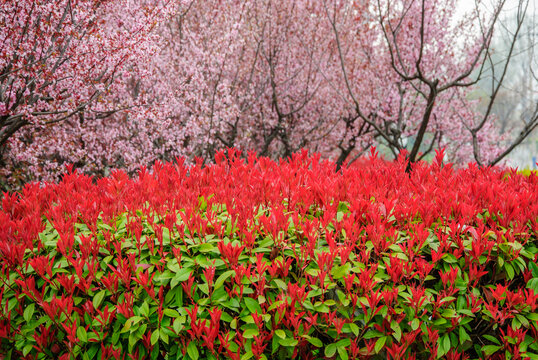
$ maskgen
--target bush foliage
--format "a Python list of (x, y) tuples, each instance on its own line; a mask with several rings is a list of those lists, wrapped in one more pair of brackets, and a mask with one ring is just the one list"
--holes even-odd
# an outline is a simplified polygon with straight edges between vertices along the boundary
[(392, 163), (372, 156), (336, 173), (334, 164), (303, 153), (279, 163), (252, 155), (245, 160), (232, 150), (218, 154), (214, 165), (157, 164), (151, 173), (143, 168), (134, 180), (121, 171), (99, 180), (69, 171), (58, 184), (28, 185), (20, 193), (4, 194), (0, 216), (0, 349), (8, 358), (113, 359), (277, 359), (297, 357), (304, 359), (395, 359), (538, 358), (538, 275), (536, 237), (538, 214), (538, 177), (495, 168), (456, 169), (442, 162), (442, 152), (432, 164), (416, 163), (408, 174), (404, 155)]

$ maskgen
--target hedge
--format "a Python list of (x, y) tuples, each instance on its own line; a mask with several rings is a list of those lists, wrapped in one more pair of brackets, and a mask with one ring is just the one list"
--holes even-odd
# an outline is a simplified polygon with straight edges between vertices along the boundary
[(538, 176), (524, 176), (510, 169), (467, 167), (461, 170), (442, 162), (442, 151), (432, 163), (415, 163), (409, 173), (404, 155), (392, 162), (378, 158), (376, 153), (336, 172), (335, 164), (304, 152), (279, 162), (250, 155), (243, 160), (235, 150), (217, 153), (215, 165), (186, 165), (180, 158), (176, 163), (156, 164), (152, 170), (143, 169), (132, 179), (121, 171), (97, 180), (70, 170), (58, 184), (28, 184), (20, 193), (4, 193), (0, 215), (0, 351), (6, 359), (287, 359), (401, 359), (538, 358), (538, 269), (537, 262)]

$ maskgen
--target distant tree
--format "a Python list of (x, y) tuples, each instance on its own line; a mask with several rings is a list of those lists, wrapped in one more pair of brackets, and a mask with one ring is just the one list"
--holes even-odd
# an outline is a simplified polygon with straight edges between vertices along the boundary
[[(460, 20), (454, 19), (457, 1), (404, 1), (378, 0), (377, 5), (377, 17), (386, 46), (385, 56), (389, 59), (393, 77), (392, 85), (398, 89), (397, 97), (400, 105), (392, 110), (393, 118), (381, 117), (378, 125), (367, 115), (358, 110), (359, 118), (375, 128), (377, 136), (384, 140), (394, 154), (407, 148), (411, 163), (424, 157), (436, 147), (447, 147), (451, 158), (459, 162), (472, 159), (479, 164), (493, 165), (498, 163), (529, 135), (538, 124), (536, 110), (527, 120), (516, 138), (507, 142), (505, 138), (495, 133), (495, 114), (492, 110), (497, 98), (499, 88), (504, 84), (506, 71), (514, 55), (513, 50), (519, 39), (518, 35), (525, 21), (529, 4), (527, 0), (519, 1), (514, 33), (507, 43), (510, 50), (503, 57), (505, 66), (500, 76), (495, 77), (494, 85), (489, 93), (485, 112), (481, 113), (470, 95), (476, 85), (485, 75), (485, 70), (491, 61), (493, 31), (504, 25), (498, 21), (506, 1), (498, 1), (490, 11), (479, 1), (475, 1), (475, 9)], [(390, 70), (385, 79), (390, 79)]]
[[(524, 140), (524, 134), (529, 133), (534, 129), (538, 115), (538, 78), (536, 70), (538, 66), (538, 58), (536, 51), (538, 36), (538, 26), (536, 9), (531, 9), (529, 2), (519, 2), (515, 8), (510, 9), (504, 18), (500, 20), (500, 24), (494, 34), (486, 65), (480, 77), (479, 84), (480, 88), (476, 92), (482, 102), (481, 112), (494, 114), (499, 127), (500, 134), (506, 136), (508, 140), (518, 144)], [(490, 94), (496, 94), (493, 102), (491, 101)]]

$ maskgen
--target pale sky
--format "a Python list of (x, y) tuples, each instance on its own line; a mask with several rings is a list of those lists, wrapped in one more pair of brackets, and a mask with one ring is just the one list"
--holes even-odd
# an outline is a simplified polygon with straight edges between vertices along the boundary
[[(458, 6), (461, 13), (469, 11), (473, 9), (475, 5), (475, 0), (459, 0)], [(504, 11), (508, 12), (517, 10), (517, 5), (518, 7), (519, 0), (506, 0), (506, 3), (504, 7)], [(530, 0), (528, 14), (529, 15), (533, 14), (538, 7), (538, 0)], [(490, 4), (489, 8), (492, 8), (491, 4), (494, 4), (498, 1), (491, 0), (487, 0), (483, 3)]]

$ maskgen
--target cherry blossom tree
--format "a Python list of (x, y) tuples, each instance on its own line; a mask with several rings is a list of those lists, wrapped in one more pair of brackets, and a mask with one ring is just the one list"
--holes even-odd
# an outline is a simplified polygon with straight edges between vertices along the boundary
[[(538, 93), (534, 90), (538, 81), (538, 77), (535, 70), (538, 65), (538, 58), (536, 57), (537, 35), (536, 5), (526, 1), (518, 1), (501, 21), (493, 39), (492, 45), (488, 50), (486, 56), (486, 64), (477, 77), (480, 87), (485, 93), (481, 121), (478, 125), (487, 121), (489, 115), (494, 113), (497, 118), (500, 134), (506, 133), (510, 141), (497, 158), (497, 162), (525, 140), (538, 125)], [(473, 150), (477, 161), (480, 162), (480, 148), (476, 145)]]
[[(460, 163), (473, 160), (481, 164), (496, 164), (535, 127), (536, 121), (530, 122), (516, 141), (507, 145), (495, 130), (495, 113), (481, 114), (469, 95), (480, 78), (488, 58), (492, 36), (505, 3), (501, 1), (489, 10), (477, 1), (473, 10), (460, 19), (456, 18), (457, 1), (393, 0), (364, 2), (324, 0), (316, 2), (295, 2), (253, 1), (249, 4), (242, 3), (241, 23), (234, 21), (241, 44), (237, 62), (230, 53), (223, 63), (235, 63), (237, 70), (214, 72), (220, 82), (226, 81), (226, 73), (233, 76), (233, 90), (257, 112), (240, 111), (237, 115), (222, 118), (232, 136), (224, 142), (220, 133), (211, 134), (218, 125), (219, 117), (210, 116), (210, 127), (202, 129), (198, 118), (188, 127), (200, 129), (207, 137), (207, 142), (214, 141), (210, 147), (246, 145), (265, 155), (284, 156), (304, 146), (336, 157), (339, 165), (359, 155), (373, 143), (384, 143), (395, 156), (403, 150), (408, 150), (410, 162), (422, 159), (438, 147), (447, 147), (452, 160)], [(256, 86), (256, 94), (240, 85), (248, 83), (241, 76), (245, 69), (250, 69), (248, 81)], [(200, 149), (197, 153), (211, 158), (212, 154)], [(520, 7), (528, 6), (528, 1), (520, 0)], [(525, 14), (521, 13), (519, 24), (523, 23)], [(495, 94), (491, 93), (491, 103), (495, 102)]]
[[(510, 43), (510, 50), (506, 56), (505, 63), (502, 73), (494, 82), (489, 97), (487, 110), (481, 114), (468, 98), (469, 92), (483, 76), (485, 67), (491, 60), (491, 39), (506, 1), (500, 1), (492, 8), (489, 18), (483, 15), (484, 5), (479, 1), (475, 1), (475, 10), (452, 27), (455, 1), (433, 2), (423, 0), (404, 3), (402, 7), (394, 6), (391, 1), (382, 2), (378, 0), (379, 19), (390, 57), (391, 67), (401, 81), (418, 93), (423, 102), (421, 114), (422, 118), (418, 117), (417, 127), (411, 128), (414, 142), (411, 148), (409, 158), (411, 162), (416, 160), (425, 135), (429, 131), (434, 134), (427, 152), (431, 150), (437, 141), (438, 146), (443, 146), (442, 134), (445, 138), (444, 143), (461, 159), (469, 158), (469, 154), (473, 153), (473, 160), (480, 165), (484, 164), (493, 165), (502, 160), (511, 150), (525, 139), (538, 124), (538, 120), (536, 116), (525, 124), (516, 138), (506, 144), (500, 136), (495, 136), (494, 125), (495, 114), (491, 110), (513, 55), (513, 51), (518, 39), (518, 34), (524, 24), (529, 1), (519, 0), (517, 15), (517, 24)], [(393, 138), (389, 139), (387, 132), (380, 132), (392, 148), (401, 148), (395, 141), (400, 136), (402, 127), (398, 124)]]
[[(374, 129), (374, 136), (392, 152), (395, 156), (403, 150), (408, 150), (410, 163), (424, 158), (437, 147), (446, 147), (452, 161), (463, 163), (472, 159), (480, 164), (497, 164), (538, 125), (537, 119), (528, 122), (517, 139), (509, 143), (495, 132), (495, 112), (478, 112), (477, 101), (471, 100), (470, 94), (482, 76), (491, 51), (491, 39), (505, 2), (501, 1), (488, 11), (480, 2), (476, 2), (474, 10), (461, 19), (456, 19), (457, 1), (376, 1), (371, 7), (383, 46), (378, 43), (371, 49), (364, 45), (360, 47), (366, 56), (361, 59), (371, 71), (370, 80), (379, 80), (368, 89), (359, 87), (366, 81), (352, 77), (348, 59), (341, 54), (341, 68), (344, 78), (345, 90), (355, 108), (354, 128), (367, 124)], [(328, 7), (327, 16), (330, 20), (339, 49), (345, 49), (349, 42), (339, 39), (346, 31), (339, 27), (338, 16)], [(342, 163), (356, 146), (351, 140), (340, 154), (338, 162)], [(521, 11), (518, 20), (518, 29), (524, 23), (525, 12)], [(496, 101), (496, 92), (494, 88), (489, 97), (489, 105)], [(382, 97), (369, 96), (364, 100), (364, 94), (381, 94), (378, 89), (383, 89)], [(530, 2), (521, 0), (518, 5), (525, 10)], [(509, 53), (506, 60), (507, 65), (513, 54)], [(516, 43), (517, 32), (511, 43)], [(498, 85), (503, 82), (502, 76)]]
[[(91, 128), (93, 120), (99, 121), (116, 112), (137, 106), (132, 97), (122, 95), (126, 88), (123, 79), (144, 76), (142, 72), (132, 73), (137, 67), (129, 64), (146, 60), (155, 50), (155, 39), (151, 35), (152, 29), (175, 10), (169, 1), (149, 0), (118, 0), (112, 1), (88, 0), (22, 1), (3, 1), (0, 6), (0, 23), (3, 29), (0, 35), (0, 152), (12, 158), (23, 158), (35, 162), (38, 150), (31, 151), (31, 147), (48, 149), (47, 157), (61, 156), (64, 149), (54, 146), (54, 137), (64, 137), (65, 141), (73, 141), (72, 135), (63, 133), (66, 127)], [(11, 147), (6, 146), (9, 140), (15, 140)], [(98, 150), (90, 147), (89, 153)], [(99, 137), (99, 133), (94, 133), (93, 138)], [(71, 155), (63, 154), (72, 161)]]
[[(476, 7), (462, 18), (456, 18), (457, 0), (318, 0), (248, 0), (242, 1), (188, 0), (172, 4), (121, 0), (92, 3), (98, 5), (76, 13), (76, 21), (86, 39), (61, 44), (71, 52), (46, 92), (31, 84), (20, 88), (22, 102), (10, 102), (2, 89), (3, 124), (11, 124), (16, 116), (20, 128), (5, 147), (9, 172), (18, 164), (25, 163), (37, 178), (54, 178), (66, 162), (74, 163), (85, 172), (102, 173), (110, 168), (123, 167), (133, 172), (140, 165), (182, 156), (210, 161), (219, 148), (232, 147), (274, 157), (286, 157), (303, 147), (336, 159), (339, 167), (355, 159), (372, 145), (382, 145), (395, 156), (406, 149), (411, 162), (426, 158), (435, 148), (446, 147), (450, 160), (460, 163), (473, 160), (483, 164), (498, 163), (512, 146), (495, 129), (495, 112), (479, 113), (477, 101), (469, 96), (485, 67), (490, 51), (490, 43), (504, 5), (501, 0), (489, 11), (477, 1)], [(3, 70), (2, 84), (30, 81), (37, 70), (29, 66), (26, 75)], [(71, 20), (70, 9), (74, 2), (64, 1), (64, 12), (54, 10), (55, 22)], [(52, 50), (47, 66), (53, 63), (59, 53)], [(18, 12), (14, 8), (5, 12), (5, 18)], [(31, 58), (36, 51), (29, 47), (26, 57)], [(522, 136), (526, 137), (535, 125), (530, 125)]]

